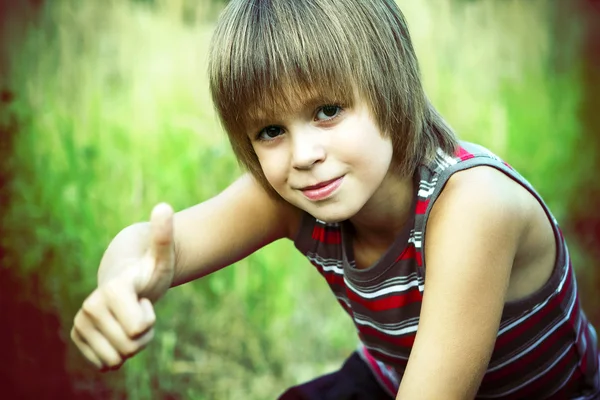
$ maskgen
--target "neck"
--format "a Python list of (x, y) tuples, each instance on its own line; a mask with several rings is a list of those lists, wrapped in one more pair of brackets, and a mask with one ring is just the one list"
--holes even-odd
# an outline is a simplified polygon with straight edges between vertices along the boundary
[(401, 178), (389, 172), (381, 185), (360, 212), (350, 219), (355, 230), (354, 243), (359, 242), (363, 245), (373, 248), (387, 249), (394, 241), (409, 219), (412, 212), (411, 208), (414, 195), (413, 177)]

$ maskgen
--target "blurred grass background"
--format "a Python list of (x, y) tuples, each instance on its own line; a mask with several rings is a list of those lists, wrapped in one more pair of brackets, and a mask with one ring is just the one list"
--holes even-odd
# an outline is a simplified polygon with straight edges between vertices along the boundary
[[(111, 238), (124, 226), (147, 218), (153, 205), (163, 200), (180, 209), (205, 200), (227, 186), (240, 172), (212, 109), (205, 72), (207, 47), (216, 16), (226, 1), (190, 0), (63, 0), (0, 3), (0, 178), (1, 182), (0, 311), (3, 322), (0, 331), (0, 388), (14, 398), (151, 399), (272, 399), (289, 386), (337, 368), (357, 344), (353, 327), (313, 268), (295, 252), (291, 243), (277, 243), (230, 268), (171, 291), (158, 305), (157, 336), (148, 349), (114, 373), (100, 374), (87, 366), (67, 338), (73, 317), (86, 296), (94, 289), (98, 261)], [(598, 14), (593, 1), (529, 0), (398, 0), (409, 22), (429, 96), (464, 139), (482, 143), (505, 158), (537, 187), (567, 232), (578, 271), (584, 306), (597, 326), (600, 321), (598, 258), (600, 183), (596, 182), (599, 122), (596, 116), (599, 76), (593, 47)]]

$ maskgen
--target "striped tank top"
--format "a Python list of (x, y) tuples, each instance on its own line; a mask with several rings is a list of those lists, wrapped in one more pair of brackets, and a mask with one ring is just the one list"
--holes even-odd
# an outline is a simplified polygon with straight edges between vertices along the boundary
[(556, 221), (541, 198), (526, 180), (507, 164), (483, 147), (462, 141), (455, 155), (445, 154), (440, 150), (432, 164), (420, 166), (415, 176), (414, 213), (387, 252), (373, 265), (366, 269), (355, 269), (352, 242), (352, 225), (347, 222), (327, 224), (305, 213), (294, 244), (310, 261), (325, 279), (342, 307), (353, 320), (361, 343), (358, 352), (369, 366), (384, 389), (395, 397), (417, 332), (425, 279), (425, 267), (423, 254), (426, 222), (433, 205), (453, 173), (477, 166), (491, 166), (501, 171), (527, 189), (541, 204), (552, 223), (557, 246), (556, 264), (550, 279), (540, 290), (524, 299), (505, 304), (494, 350), (477, 395), (481, 399), (592, 399), (600, 397), (600, 373), (596, 332), (580, 307), (576, 282), (566, 243)]

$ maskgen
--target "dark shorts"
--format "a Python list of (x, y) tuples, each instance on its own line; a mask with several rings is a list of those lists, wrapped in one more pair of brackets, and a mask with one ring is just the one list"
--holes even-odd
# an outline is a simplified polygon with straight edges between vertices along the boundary
[(392, 400), (393, 398), (382, 389), (369, 368), (355, 351), (345, 362), (339, 371), (322, 376), (306, 383), (295, 386), (289, 389), (278, 398), (280, 400)]

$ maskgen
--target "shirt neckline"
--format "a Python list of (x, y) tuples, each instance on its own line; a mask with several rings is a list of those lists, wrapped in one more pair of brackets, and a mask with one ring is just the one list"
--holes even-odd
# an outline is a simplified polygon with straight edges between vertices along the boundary
[(394, 241), (377, 261), (368, 267), (361, 269), (356, 268), (355, 257), (353, 247), (353, 242), (354, 228), (348, 219), (341, 224), (342, 248), (342, 256), (344, 275), (356, 282), (367, 282), (375, 280), (385, 273), (391, 267), (396, 263), (397, 259), (407, 247), (411, 232), (414, 228), (415, 220), (415, 213), (418, 196), (418, 191), (419, 173), (415, 172), (413, 179), (413, 197), (410, 208), (411, 212), (404, 226), (399, 232)]

